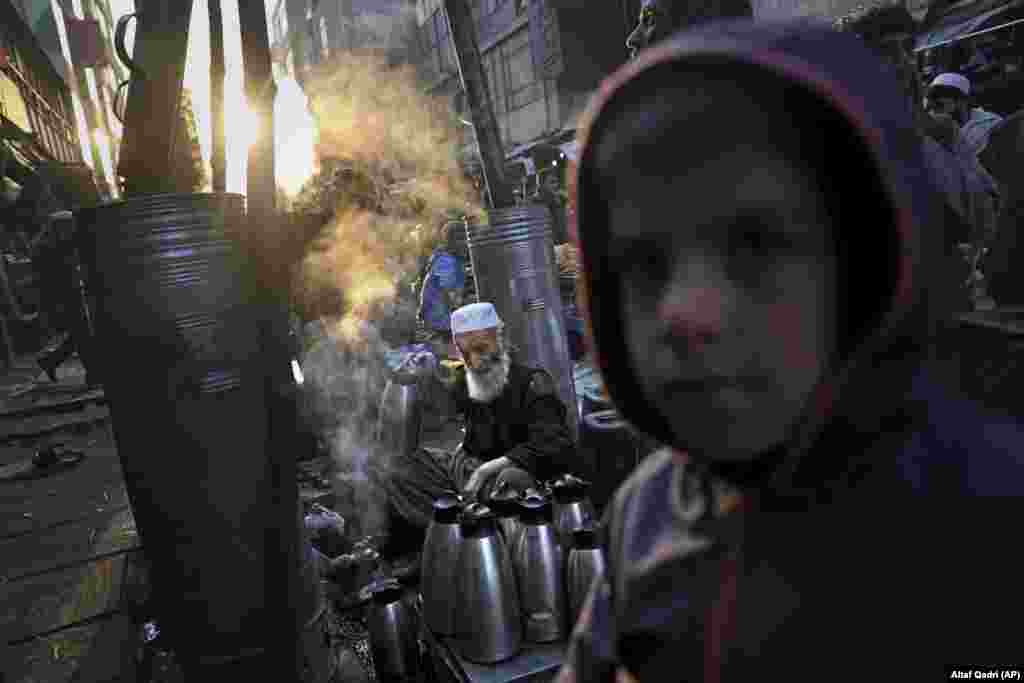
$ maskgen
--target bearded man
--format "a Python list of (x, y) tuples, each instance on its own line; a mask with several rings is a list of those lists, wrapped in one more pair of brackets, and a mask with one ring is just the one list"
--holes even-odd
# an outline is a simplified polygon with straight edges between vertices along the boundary
[(928, 89), (925, 108), (934, 117), (940, 119), (944, 117), (951, 119), (959, 128), (964, 145), (976, 156), (980, 155), (986, 147), (992, 130), (1005, 119), (999, 115), (972, 104), (972, 88), (970, 80), (958, 73), (942, 73), (933, 80)]
[(422, 448), (409, 455), (395, 454), (375, 461), (371, 470), (372, 479), (387, 492), (392, 513), (391, 538), (405, 550), (422, 540), (422, 533), (431, 522), (433, 501), (456, 492), (484, 500), (503, 481), (521, 491), (564, 471), (575, 448), (566, 423), (567, 411), (559, 398), (552, 377), (544, 370), (529, 368), (512, 361), (505, 339), (504, 326), (492, 303), (474, 303), (455, 310), (450, 317), (454, 346), (464, 365), (466, 372), (448, 376), (440, 371), (432, 354), (426, 351), (412, 356), (405, 362), (412, 365), (428, 363), (436, 369), (431, 378), (444, 384), (467, 423), (464, 441), (454, 453)]

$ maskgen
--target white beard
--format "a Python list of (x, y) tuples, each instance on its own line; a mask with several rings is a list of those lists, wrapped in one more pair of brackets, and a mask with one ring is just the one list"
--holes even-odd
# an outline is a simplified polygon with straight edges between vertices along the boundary
[(501, 357), (500, 362), (490, 369), (484, 372), (473, 371), (467, 367), (466, 374), (468, 393), (471, 400), (480, 403), (490, 403), (500, 396), (507, 384), (510, 367), (510, 354), (502, 347), (500, 351)]

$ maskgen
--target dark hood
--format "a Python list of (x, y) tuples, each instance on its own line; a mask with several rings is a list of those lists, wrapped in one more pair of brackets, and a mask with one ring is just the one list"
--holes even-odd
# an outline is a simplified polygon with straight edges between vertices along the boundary
[[(863, 254), (842, 269), (848, 298), (838, 312), (860, 311), (861, 320), (845, 321), (860, 330), (833, 364), (806, 407), (803, 421), (794, 429), (788, 442), (778, 451), (761, 459), (773, 461), (771, 485), (763, 478), (756, 485), (800, 494), (849, 485), (851, 475), (874, 468), (873, 456), (881, 434), (899, 434), (915, 416), (907, 407), (906, 394), (924, 359), (939, 312), (935, 286), (942, 274), (925, 272), (942, 264), (941, 228), (946, 215), (927, 170), (907, 98), (874, 55), (854, 37), (808, 21), (780, 23), (740, 21), (708, 26), (687, 32), (648, 50), (606, 80), (591, 104), (583, 131), (573, 193), (582, 261), (581, 302), (588, 315), (590, 338), (611, 397), (631, 424), (664, 443), (685, 450), (685, 444), (675, 443), (667, 423), (646, 400), (627, 359), (616, 269), (627, 267), (607, 251), (609, 230), (597, 187), (595, 147), (616, 120), (617, 109), (634, 95), (654, 87), (651, 74), (664, 78), (669, 65), (733, 64), (750, 79), (767, 71), (805, 90), (817, 105), (787, 112), (815, 127), (823, 111), (838, 113), (847, 140), (855, 140), (843, 153), (859, 155), (858, 164), (839, 156), (829, 174), (835, 184), (849, 183), (849, 192), (860, 194), (841, 223), (841, 252), (847, 244), (862, 247), (849, 252)], [(852, 177), (843, 177), (853, 168), (873, 169), (876, 178)], [(685, 214), (683, 200), (677, 207), (666, 207), (666, 217)], [(879, 284), (873, 289), (859, 286), (858, 280)]]

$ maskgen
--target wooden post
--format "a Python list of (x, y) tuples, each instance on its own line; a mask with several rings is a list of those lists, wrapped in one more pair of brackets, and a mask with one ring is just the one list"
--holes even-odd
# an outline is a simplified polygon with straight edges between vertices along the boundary
[(483, 174), (491, 198), (492, 208), (506, 208), (514, 205), (514, 195), (505, 180), (504, 171), (504, 153), (499, 130), (491, 103), (490, 94), (477, 41), (475, 24), (468, 0), (444, 0), (444, 7), (452, 40), (455, 48), (457, 64), (469, 107), (481, 158)]
[(220, 0), (208, 0), (210, 30), (211, 74), (212, 153), (211, 157), (212, 177), (212, 188), (214, 192), (226, 192), (225, 140), (224, 125), (224, 93), (225, 63), (223, 33), (223, 24)]
[(249, 211), (274, 213), (276, 191), (274, 169), (273, 122), (273, 106), (276, 87), (273, 82), (271, 57), (265, 12), (262, 0), (240, 0), (239, 7), (241, 37), (245, 77), (245, 89), (248, 105), (258, 118), (259, 135), (249, 151), (247, 167), (247, 190)]
[(301, 85), (305, 85), (306, 71), (306, 51), (305, 41), (309, 39), (307, 32), (300, 28), (305, 25), (305, 12), (306, 4), (304, 0), (285, 0), (285, 5), (288, 28), (288, 39), (290, 52), (292, 57), (295, 79)]
[(268, 479), (272, 487), (272, 503), (269, 507), (270, 517), (266, 520), (268, 552), (266, 559), (268, 626), (269, 647), (281, 665), (276, 680), (301, 682), (304, 677), (303, 647), (300, 641), (306, 617), (296, 607), (302, 603), (301, 547), (297, 525), (298, 493), (295, 474), (294, 435), (286, 427), (285, 411), (295, 411), (294, 399), (281, 392), (290, 372), (287, 343), (288, 321), (287, 260), (283, 258), (281, 220), (274, 209), (276, 200), (273, 106), (276, 93), (264, 0), (239, 0), (239, 17), (247, 102), (259, 121), (258, 136), (249, 150), (247, 165), (247, 215), (250, 233), (246, 235), (250, 256), (256, 260), (258, 290), (255, 295), (266, 315), (261, 326), (261, 343), (266, 370), (267, 412), (269, 435), (267, 450)]
[(172, 179), (171, 166), (178, 125), (188, 37), (193, 0), (147, 0), (138, 3), (138, 22), (132, 58), (132, 80), (126, 105), (124, 131), (117, 174), (125, 178), (125, 196), (169, 191)]

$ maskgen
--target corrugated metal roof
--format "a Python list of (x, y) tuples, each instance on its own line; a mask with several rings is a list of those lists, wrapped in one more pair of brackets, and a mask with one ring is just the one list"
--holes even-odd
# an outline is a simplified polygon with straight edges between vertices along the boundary
[(535, 148), (542, 145), (558, 146), (574, 139), (576, 133), (575, 129), (568, 129), (544, 136), (528, 142), (515, 146), (506, 153), (506, 159), (511, 159), (528, 153)]
[(399, 12), (406, 3), (401, 0), (352, 0), (352, 9), (354, 14), (367, 13), (390, 14)]

